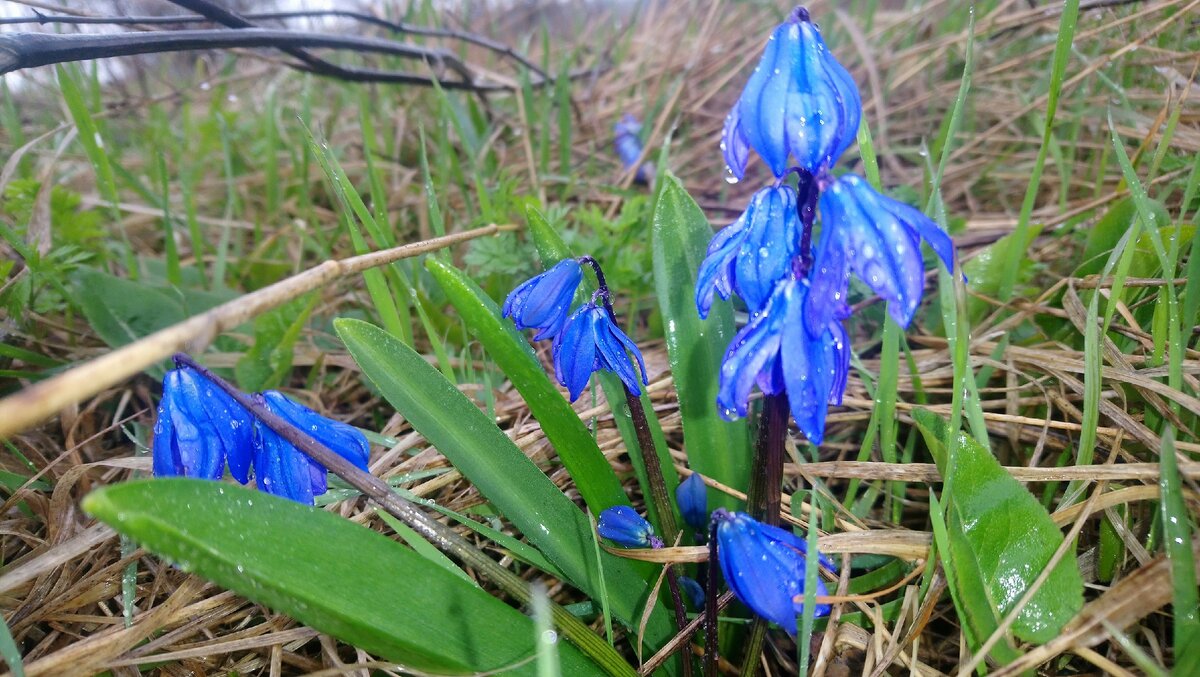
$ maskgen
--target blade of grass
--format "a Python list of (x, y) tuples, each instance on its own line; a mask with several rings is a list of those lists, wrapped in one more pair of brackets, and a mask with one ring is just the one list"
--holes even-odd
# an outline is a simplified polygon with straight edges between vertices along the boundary
[[(1046, 111), (1041, 143), (1032, 171), (1014, 233), (1018, 242), (1022, 241), (1028, 228), (1041, 183), (1041, 179), (1047, 156), (1052, 145), (1053, 128), (1067, 64), (1070, 56), (1079, 12), (1079, 0), (1064, 0), (1052, 62)], [(998, 298), (1002, 303), (1010, 300), (1015, 284), (1018, 267), (1014, 265), (1006, 269), (1008, 274), (1001, 278)]]

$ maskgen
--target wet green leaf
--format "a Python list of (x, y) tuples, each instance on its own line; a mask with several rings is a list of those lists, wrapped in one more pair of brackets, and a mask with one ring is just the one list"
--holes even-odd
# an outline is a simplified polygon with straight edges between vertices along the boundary
[[(1034, 496), (1002, 468), (989, 449), (969, 435), (959, 432), (955, 459), (946, 459), (947, 424), (939, 416), (918, 407), (913, 413), (949, 489), (943, 495), (950, 549), (945, 555), (953, 559), (964, 607), (959, 609), (960, 617), (974, 627), (976, 640), (983, 641), (1036, 580), (1064, 538), (1061, 531)], [(1081, 609), (1083, 585), (1073, 549), (1069, 551), (1018, 615), (1011, 629), (1019, 639), (1043, 643), (1057, 636), (1061, 628)]]
[[(498, 670), (520, 674), (535, 674), (534, 664), (526, 662), (534, 653), (534, 625), (528, 617), (412, 550), (337, 515), (234, 485), (193, 479), (158, 479), (129, 482), (101, 489), (85, 497), (83, 509), (155, 553), (222, 586), (381, 657), (421, 671), (451, 674)], [(598, 668), (569, 643), (560, 647), (564, 665), (587, 674), (600, 674)]]
[[(706, 217), (676, 177), (668, 172), (664, 176), (653, 219), (653, 240), (655, 283), (666, 332), (667, 345), (680, 408), (689, 463), (693, 469), (730, 486), (745, 488), (748, 484), (750, 459), (749, 432), (745, 420), (728, 422), (722, 418), (716, 401), (721, 360), (735, 333), (730, 305), (717, 301), (706, 321), (700, 318), (694, 300), (696, 274), (713, 233)], [(713, 506), (736, 507), (734, 499), (723, 498)]]

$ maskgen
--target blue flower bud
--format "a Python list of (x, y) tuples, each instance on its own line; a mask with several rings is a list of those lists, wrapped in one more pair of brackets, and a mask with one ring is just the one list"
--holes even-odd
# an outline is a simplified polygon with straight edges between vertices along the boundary
[(662, 542), (655, 536), (653, 526), (632, 508), (628, 506), (619, 505), (607, 509), (601, 512), (597, 527), (599, 535), (625, 547), (661, 547)]
[[(614, 149), (623, 166), (627, 169), (632, 168), (642, 154), (643, 148), (640, 136), (642, 125), (632, 114), (625, 114), (614, 127)], [(637, 168), (635, 175), (635, 180), (642, 183), (647, 183), (653, 167), (648, 163), (644, 163)]]
[(704, 589), (697, 581), (689, 577), (684, 576), (680, 576), (678, 580), (689, 601), (694, 609), (701, 609), (704, 607), (706, 598)]
[(799, 428), (813, 444), (820, 445), (823, 439), (828, 403), (840, 403), (848, 375), (849, 355), (848, 340), (838, 318), (829, 320), (815, 337), (805, 327), (806, 286), (790, 279), (778, 284), (765, 309), (751, 320), (734, 338), (722, 362), (718, 395), (718, 403), (725, 417), (746, 416), (751, 389), (756, 385), (766, 394), (787, 393), (790, 408)]
[(676, 489), (676, 498), (679, 509), (684, 521), (698, 531), (705, 531), (710, 521), (707, 505), (707, 487), (702, 476), (698, 473), (693, 473), (688, 479), (678, 485)]
[(512, 318), (518, 329), (534, 328), (539, 330), (533, 340), (540, 340), (557, 336), (563, 328), (569, 309), (582, 278), (581, 265), (575, 259), (565, 259), (550, 269), (521, 284), (508, 295), (502, 309), (503, 317)]
[(826, 188), (818, 201), (823, 226), (815, 258), (809, 295), (813, 300), (805, 314), (810, 332), (827, 324), (840, 304), (844, 304), (851, 270), (877, 294), (889, 302), (888, 311), (900, 325), (907, 328), (919, 304), (924, 285), (925, 267), (920, 246), (921, 238), (927, 242), (950, 271), (954, 269), (953, 241), (934, 222), (913, 207), (876, 193), (866, 181), (855, 175), (843, 175)]
[(778, 178), (789, 169), (789, 156), (793, 156), (797, 165), (816, 175), (831, 167), (855, 139), (862, 114), (861, 98), (857, 86), (845, 68), (829, 53), (818, 29), (810, 20), (806, 10), (798, 8), (770, 35), (760, 62), (726, 120), (721, 145), (731, 181), (743, 178), (749, 148), (754, 148)]
[[(327, 470), (274, 431), (261, 424), (257, 426), (257, 445), (255, 449), (255, 474), (261, 490), (312, 505), (314, 497), (327, 491)], [(330, 419), (288, 398), (278, 391), (270, 390), (259, 395), (268, 409), (361, 469), (366, 472), (369, 453), (369, 443), (359, 430), (344, 423)]]
[(788, 185), (763, 188), (753, 196), (746, 210), (735, 223), (718, 232), (711, 242), (697, 275), (696, 304), (702, 319), (708, 316), (714, 292), (727, 300), (733, 291), (740, 295), (753, 313), (761, 310), (778, 282), (791, 274), (793, 260), (799, 253), (799, 244), (803, 227), (798, 217), (796, 191)]
[[(716, 509), (712, 519), (717, 522), (716, 538), (721, 571), (735, 596), (761, 617), (779, 625), (792, 636), (796, 635), (796, 618), (803, 610), (803, 604), (795, 600), (800, 595), (810, 598), (828, 594), (824, 582), (818, 577), (815, 591), (804, 591), (807, 543), (788, 531), (758, 522), (745, 513)], [(820, 617), (829, 614), (829, 604), (817, 604), (814, 610), (815, 616)], [(830, 561), (818, 553), (821, 563), (831, 569), (835, 569)]]
[(163, 381), (163, 396), (158, 409), (158, 419), (154, 428), (153, 451), (153, 471), (155, 476), (182, 476), (217, 480), (221, 478), (227, 462), (233, 478), (242, 483), (247, 483), (252, 453), (252, 419), (249, 413), (220, 388), (193, 368), (181, 367), (167, 372)]
[(643, 358), (635, 343), (615, 325), (605, 308), (589, 303), (581, 307), (568, 319), (564, 328), (555, 340), (552, 351), (557, 381), (569, 390), (571, 402), (575, 401), (586, 387), (592, 373), (601, 369), (611, 371), (618, 375), (628, 390), (636, 396), (640, 394), (638, 375), (629, 357), (629, 353), (633, 354), (639, 366), (643, 383), (648, 383)]

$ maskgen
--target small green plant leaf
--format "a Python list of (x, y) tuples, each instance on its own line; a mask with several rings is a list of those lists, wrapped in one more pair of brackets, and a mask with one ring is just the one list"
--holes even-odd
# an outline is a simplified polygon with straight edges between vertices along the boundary
[[(988, 448), (966, 434), (959, 431), (954, 460), (946, 458), (948, 427), (944, 419), (919, 407), (912, 414), (933, 454), (948, 489), (943, 497), (950, 548), (944, 555), (953, 559), (963, 606), (958, 613), (973, 628), (978, 642), (985, 639), (1037, 578), (1063, 540), (1062, 533), (1036, 498), (1000, 466)], [(1019, 639), (1043, 643), (1053, 639), (1082, 606), (1083, 586), (1074, 551), (1069, 551), (1017, 617), (1011, 629)]]
[[(667, 171), (654, 212), (653, 223), (653, 246), (655, 283), (665, 329), (670, 362), (678, 396), (689, 463), (694, 470), (732, 487), (746, 487), (748, 482), (750, 457), (748, 425), (744, 420), (730, 422), (722, 419), (716, 400), (721, 360), (735, 333), (730, 305), (715, 302), (707, 320), (700, 319), (694, 300), (696, 274), (712, 234), (710, 225), (700, 208), (675, 176)], [(733, 500), (723, 497), (713, 506), (736, 507)]]
[(548, 377), (524, 338), (510, 321), (501, 319), (499, 307), (463, 273), (446, 262), (431, 257), (426, 259), (426, 267), (455, 307), (472, 335), (479, 340), (492, 358), (519, 391), (555, 449), (587, 505), (596, 514), (615, 505), (629, 505), (629, 501), (611, 467), (588, 430)]
[(77, 300), (83, 313), (94, 330), (110, 346), (117, 347), (130, 343), (149, 334), (185, 319), (185, 311), (180, 301), (163, 291), (140, 282), (120, 278), (96, 269), (83, 268), (76, 278), (78, 293)]
[[(97, 490), (84, 499), (83, 509), (152, 551), (205, 578), (365, 650), (417, 670), (447, 674), (505, 670), (517, 674), (534, 674), (534, 625), (528, 617), (410, 549), (332, 513), (234, 485), (193, 479), (158, 479), (129, 482)], [(569, 643), (560, 647), (563, 663), (584, 674), (600, 674), (600, 670)]]
[[(341, 318), (334, 323), (336, 331), (364, 373), (394, 408), (456, 467), (537, 548), (566, 575), (568, 582), (598, 600), (600, 594), (599, 565), (603, 565), (612, 612), (626, 626), (635, 628), (646, 593), (646, 584), (628, 560), (603, 553), (598, 563), (590, 546), (592, 535), (588, 519), (486, 415), (418, 353), (378, 327), (362, 321)], [(672, 636), (672, 627), (662, 603), (657, 603), (645, 636), (651, 644), (660, 645)]]

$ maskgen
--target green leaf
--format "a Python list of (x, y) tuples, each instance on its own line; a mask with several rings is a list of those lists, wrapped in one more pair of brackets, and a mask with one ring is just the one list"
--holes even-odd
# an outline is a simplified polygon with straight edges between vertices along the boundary
[(455, 307), (472, 335), (479, 340), (492, 358), (520, 393), (555, 449), (588, 507), (596, 514), (615, 505), (629, 505), (629, 501), (611, 467), (591, 435), (569, 404), (551, 382), (525, 339), (510, 321), (501, 319), (499, 307), (472, 281), (460, 271), (447, 263), (431, 257), (426, 259), (426, 267)]
[(279, 386), (292, 367), (295, 344), (319, 298), (313, 294), (307, 304), (298, 299), (256, 318), (254, 322), (255, 340), (253, 347), (239, 358), (235, 368), (235, 374), (241, 387), (248, 391), (257, 391)]
[[(655, 283), (664, 324), (671, 367), (677, 392), (689, 462), (694, 470), (732, 487), (748, 486), (750, 456), (748, 424), (743, 420), (730, 422), (721, 417), (716, 401), (721, 360), (735, 333), (730, 305), (715, 303), (707, 320), (700, 320), (694, 299), (696, 273), (713, 233), (706, 217), (675, 176), (667, 171), (653, 217), (653, 244)], [(714, 507), (736, 508), (735, 500), (723, 496)]]
[[(1010, 233), (990, 245), (962, 266), (971, 290), (985, 297), (996, 298), (1005, 284), (1023, 284), (1031, 279), (1035, 271), (1035, 262), (1028, 254), (1031, 245), (1043, 228), (1042, 224), (1035, 224), (1019, 232)], [(987, 302), (973, 295), (967, 297), (967, 311), (972, 323), (980, 321), (993, 307)]]
[[(986, 446), (960, 431), (954, 459), (946, 459), (947, 425), (942, 418), (920, 407), (912, 411), (947, 485), (952, 485), (954, 494), (943, 496), (950, 547), (945, 555), (953, 559), (962, 601), (967, 608), (959, 608), (959, 615), (974, 627), (976, 640), (983, 641), (1032, 584), (1062, 542), (1063, 536), (1045, 509), (1027, 489), (1005, 471)], [(1082, 606), (1083, 585), (1073, 549), (1067, 553), (1016, 618), (1011, 630), (1019, 639), (1043, 643), (1053, 639)]]
[(92, 329), (111, 347), (122, 346), (185, 319), (185, 312), (179, 300), (158, 289), (136, 281), (119, 278), (97, 269), (81, 269), (76, 279), (77, 300)]
[[(399, 413), (455, 466), (537, 548), (567, 576), (567, 581), (595, 599), (600, 595), (598, 564), (589, 546), (592, 536), (587, 518), (482, 411), (416, 352), (378, 327), (358, 320), (340, 319), (334, 322), (336, 331), (364, 373)], [(613, 614), (628, 627), (636, 627), (647, 587), (628, 560), (603, 553), (602, 558)], [(672, 635), (671, 623), (662, 604), (657, 604), (645, 635), (652, 644), (662, 644)]]
[[(156, 479), (130, 482), (104, 488), (85, 497), (83, 509), (145, 547), (222, 586), (381, 657), (420, 671), (455, 674), (509, 669), (515, 674), (536, 674), (528, 659), (535, 654), (534, 625), (529, 618), (408, 548), (334, 514), (234, 485), (193, 479)], [(563, 643), (563, 664), (589, 675), (601, 673), (570, 644)]]

